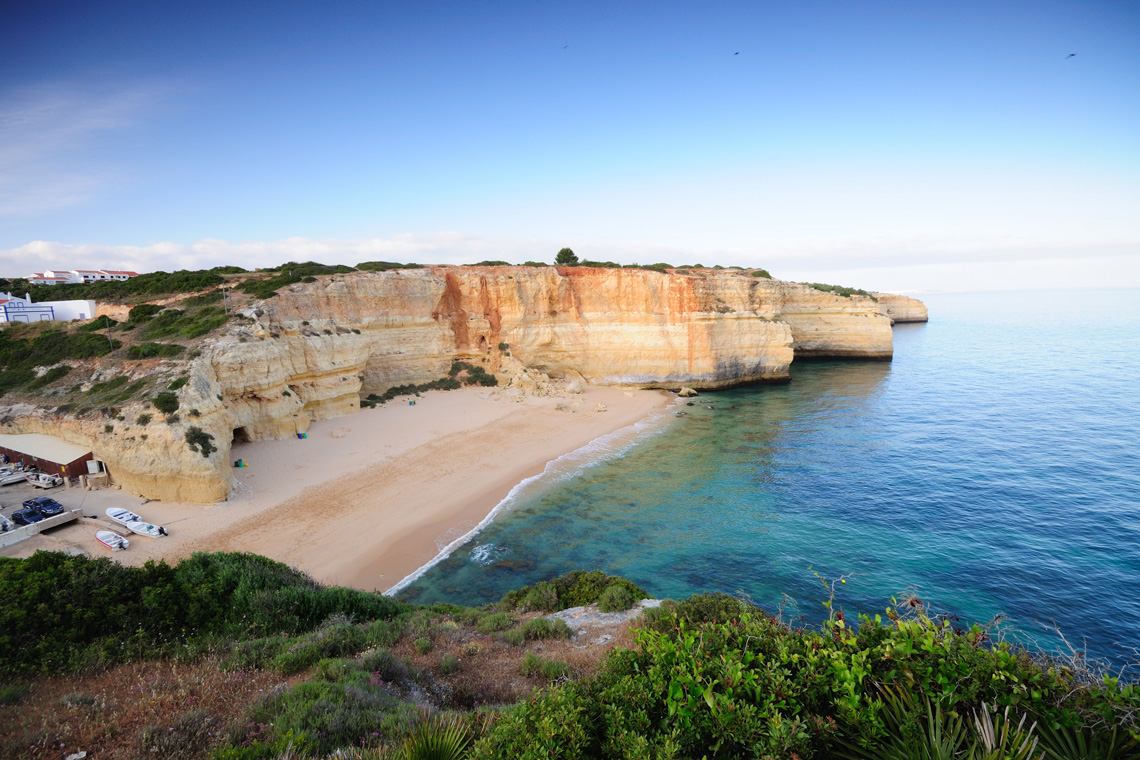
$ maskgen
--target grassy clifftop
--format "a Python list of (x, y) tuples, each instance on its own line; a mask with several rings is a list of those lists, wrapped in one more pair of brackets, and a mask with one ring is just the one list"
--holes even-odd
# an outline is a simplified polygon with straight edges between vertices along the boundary
[[(1079, 661), (1063, 662), (992, 641), (984, 628), (959, 629), (910, 602), (850, 627), (839, 610), (820, 630), (794, 629), (732, 596), (702, 595), (647, 611), (630, 627), (611, 628), (611, 644), (593, 647), (597, 632), (571, 640), (566, 625), (546, 614), (571, 604), (600, 601), (611, 609), (626, 607), (645, 593), (629, 582), (584, 572), (511, 593), (496, 605), (476, 609), (444, 604), (418, 608), (375, 594), (321, 586), (278, 563), (251, 555), (201, 554), (173, 567), (122, 568), (110, 562), (42, 553), (25, 560), (0, 559), (0, 718), (7, 728), (0, 753), (14, 758), (51, 756), (61, 748), (103, 746), (102, 756), (200, 758), (350, 757), (419, 757), (425, 741), (465, 745), (455, 757), (491, 758), (980, 757), (1022, 758), (1135, 757), (1140, 694), (1135, 684), (1098, 674)], [(942, 754), (921, 753), (936, 740)]]

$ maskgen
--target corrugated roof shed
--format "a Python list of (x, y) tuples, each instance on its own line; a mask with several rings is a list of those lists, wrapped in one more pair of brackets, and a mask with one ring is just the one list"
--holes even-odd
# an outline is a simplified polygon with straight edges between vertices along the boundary
[(0, 447), (24, 453), (31, 456), (65, 465), (92, 454), (90, 449), (69, 443), (55, 437), (43, 434), (0, 434)]

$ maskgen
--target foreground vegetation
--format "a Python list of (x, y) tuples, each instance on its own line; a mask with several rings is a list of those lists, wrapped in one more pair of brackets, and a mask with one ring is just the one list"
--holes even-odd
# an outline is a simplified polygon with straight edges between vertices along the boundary
[[(323, 587), (279, 563), (247, 554), (198, 554), (173, 568), (161, 563), (126, 569), (108, 561), (39, 553), (28, 559), (0, 559), (0, 716), (8, 728), (0, 753), (6, 757), (53, 757), (67, 741), (106, 741), (122, 749), (113, 756), (195, 758), (359, 757), (580, 758), (887, 758), (1137, 758), (1137, 685), (1096, 673), (1079, 661), (1063, 663), (992, 641), (983, 627), (959, 630), (911, 599), (851, 628), (838, 610), (819, 630), (794, 629), (734, 597), (706, 594), (648, 609), (610, 652), (568, 641), (570, 630), (547, 612), (596, 601), (607, 609), (624, 610), (646, 594), (637, 585), (599, 573), (576, 573), (510, 593), (500, 603), (477, 609), (444, 604), (417, 608), (374, 593)], [(424, 754), (430, 747), (456, 750), (455, 754)]]

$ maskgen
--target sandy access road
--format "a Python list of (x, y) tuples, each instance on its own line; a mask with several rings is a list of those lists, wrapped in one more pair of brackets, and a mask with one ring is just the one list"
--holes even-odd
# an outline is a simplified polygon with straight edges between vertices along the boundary
[(134, 566), (159, 557), (173, 562), (197, 551), (244, 551), (262, 554), (299, 568), (321, 582), (384, 591), (431, 560), (446, 545), (476, 526), (521, 481), (542, 472), (549, 461), (664, 410), (673, 396), (660, 392), (597, 388), (563, 398), (514, 397), (499, 391), (468, 387), (458, 391), (424, 393), (412, 406), (406, 398), (346, 417), (314, 422), (306, 438), (236, 444), (229, 457), (249, 464), (234, 471), (238, 486), (228, 502), (208, 505), (148, 502), (119, 490), (90, 491), (53, 489), (52, 495), (68, 508), (82, 508), (85, 515), (108, 521), (103, 512), (110, 506), (124, 507), (168, 528), (170, 536), (161, 540), (131, 535), (130, 549), (112, 554), (93, 537), (99, 526), (85, 519), (0, 551), (0, 556), (27, 556), (37, 549), (63, 550), (106, 557)]

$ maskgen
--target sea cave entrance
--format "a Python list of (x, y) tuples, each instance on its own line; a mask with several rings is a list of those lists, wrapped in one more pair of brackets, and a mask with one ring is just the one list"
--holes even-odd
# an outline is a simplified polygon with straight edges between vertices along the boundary
[(249, 443), (251, 440), (245, 428), (243, 427), (238, 427), (233, 430), (233, 436), (231, 444), (242, 443)]

